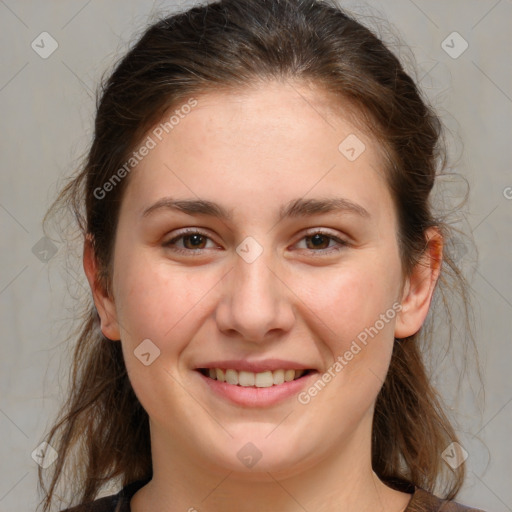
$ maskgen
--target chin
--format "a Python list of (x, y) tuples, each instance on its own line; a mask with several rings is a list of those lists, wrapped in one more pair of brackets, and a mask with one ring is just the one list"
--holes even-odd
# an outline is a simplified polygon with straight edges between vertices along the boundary
[[(311, 453), (301, 440), (293, 438), (285, 430), (269, 434), (269, 428), (266, 424), (264, 429), (260, 426), (255, 427), (249, 432), (245, 431), (244, 435), (234, 435), (233, 439), (228, 440), (215, 448), (211, 444), (208, 453), (209, 459), (213, 457), (212, 464), (239, 475), (241, 479), (253, 481), (268, 481), (269, 477), (268, 473), (279, 474), (284, 477), (299, 473), (304, 470)], [(308, 438), (304, 435), (302, 439)]]

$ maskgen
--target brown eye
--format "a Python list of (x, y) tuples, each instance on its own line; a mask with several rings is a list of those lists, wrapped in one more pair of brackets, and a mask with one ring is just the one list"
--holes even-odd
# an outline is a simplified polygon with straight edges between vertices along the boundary
[(332, 239), (329, 237), (319, 233), (316, 234), (311, 236), (309, 236), (305, 237), (306, 240), (310, 240), (312, 246), (307, 248), (309, 249), (311, 248), (316, 249), (324, 249), (328, 248), (329, 244)]
[[(181, 237), (179, 237), (183, 239), (184, 246), (188, 249), (200, 249), (204, 248), (203, 245), (207, 238), (200, 234), (194, 234), (190, 235), (186, 235)], [(191, 246), (187, 246), (187, 241), (189, 241)]]
[[(328, 232), (316, 230), (307, 235), (301, 239), (306, 241), (305, 245), (306, 245), (305, 249), (313, 253), (320, 253), (317, 255), (321, 255), (324, 253), (330, 253), (339, 251), (350, 244), (349, 243)], [(335, 242), (335, 245), (330, 245), (331, 242)]]
[(211, 240), (205, 233), (190, 230), (181, 234), (178, 236), (162, 244), (164, 248), (168, 248), (176, 252), (191, 254), (197, 253), (200, 254), (204, 250), (209, 248), (205, 245)]

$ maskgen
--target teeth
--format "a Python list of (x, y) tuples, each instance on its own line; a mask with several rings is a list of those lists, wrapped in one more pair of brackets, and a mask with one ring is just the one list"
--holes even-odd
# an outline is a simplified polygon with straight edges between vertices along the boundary
[(237, 371), (231, 369), (227, 369), (225, 373), (225, 378), (226, 382), (230, 384), (237, 385), (239, 382), (239, 376)]
[(265, 372), (255, 374), (255, 383), (256, 387), (269, 387), (273, 386), (273, 374), (270, 370)]
[(255, 382), (255, 374), (251, 372), (243, 371), (237, 372), (238, 374), (238, 382), (240, 386), (248, 387), (249, 386), (254, 386)]
[(273, 373), (273, 381), (274, 385), (279, 385), (283, 383), (284, 383), (284, 377), (285, 371), (283, 370), (275, 370)]
[(209, 368), (208, 373), (209, 377), (220, 382), (227, 382), (228, 384), (237, 385), (244, 387), (250, 387), (255, 386), (261, 388), (270, 387), (274, 385), (279, 385), (285, 382), (290, 382), (304, 375), (305, 370), (281, 369), (257, 373), (245, 371), (237, 371), (233, 369), (229, 369)]
[(289, 382), (293, 380), (295, 376), (295, 370), (286, 370), (284, 374), (284, 378), (285, 382)]

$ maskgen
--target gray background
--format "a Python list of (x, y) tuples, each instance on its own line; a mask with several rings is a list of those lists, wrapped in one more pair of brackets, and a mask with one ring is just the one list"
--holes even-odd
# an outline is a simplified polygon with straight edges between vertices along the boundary
[[(0, 220), (2, 245), (0, 275), (0, 318), (2, 329), (2, 356), (0, 362), (0, 512), (35, 510), (37, 465), (30, 457), (50, 423), (66, 385), (66, 361), (63, 340), (74, 314), (72, 296), (81, 290), (85, 282), (79, 263), (63, 271), (65, 258), (64, 244), (54, 243), (58, 251), (47, 263), (39, 241), (43, 236), (41, 220), (61, 180), (74, 169), (90, 141), (94, 108), (94, 90), (101, 76), (125, 50), (128, 44), (159, 12), (167, 11), (178, 3), (125, 0), (22, 1), (0, 0), (0, 34), (2, 65), (0, 70), (1, 154)], [(399, 0), (389, 3), (374, 1), (365, 3), (343, 2), (344, 6), (352, 8), (362, 21), (374, 24), (369, 15), (380, 17), (391, 24), (382, 34), (386, 37), (398, 34), (414, 53), (416, 76), (448, 126), (453, 168), (468, 179), (471, 189), (466, 218), (460, 225), (472, 233), (479, 251), (479, 264), (475, 269), (471, 251), (461, 250), (460, 261), (470, 277), (476, 305), (476, 335), (485, 386), (485, 406), (478, 407), (479, 382), (474, 376), (463, 386), (460, 400), (452, 403), (462, 443), (468, 454), (468, 479), (457, 500), (492, 512), (512, 511), (512, 444), (509, 439), (512, 422), (512, 384), (510, 380), (512, 295), (511, 247), (512, 179), (510, 160), (512, 98), (511, 37), (512, 4), (510, 0)], [(446, 362), (439, 367), (436, 379), (449, 402), (459, 372), (458, 365)], [(58, 49), (46, 59), (41, 58), (30, 45), (45, 30), (58, 42)], [(468, 42), (469, 48), (456, 59), (445, 52), (441, 43), (455, 30)], [(447, 40), (453, 52), (461, 49), (462, 39)], [(408, 49), (396, 45), (395, 50), (408, 60)]]

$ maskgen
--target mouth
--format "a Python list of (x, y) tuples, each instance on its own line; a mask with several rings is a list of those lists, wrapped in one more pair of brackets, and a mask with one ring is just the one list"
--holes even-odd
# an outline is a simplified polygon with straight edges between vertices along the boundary
[(309, 369), (283, 369), (269, 370), (261, 372), (254, 372), (229, 368), (198, 368), (197, 371), (207, 378), (219, 382), (240, 387), (267, 388), (276, 387), (294, 381), (302, 379), (313, 373), (317, 370)]
[(243, 408), (265, 408), (275, 406), (283, 402), (292, 400), (318, 376), (319, 371), (301, 363), (283, 359), (269, 359), (254, 361), (250, 361), (246, 359), (232, 359), (203, 362), (193, 372), (198, 376), (204, 387), (205, 396), (214, 397)]

